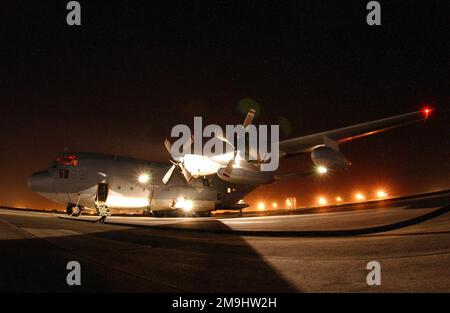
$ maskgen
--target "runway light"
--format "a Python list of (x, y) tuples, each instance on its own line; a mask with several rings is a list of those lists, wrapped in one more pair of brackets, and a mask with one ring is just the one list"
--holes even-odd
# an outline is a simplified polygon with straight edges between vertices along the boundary
[(387, 197), (387, 193), (386, 192), (382, 190), (378, 190), (377, 193), (377, 197), (379, 198), (383, 198)]
[(191, 200), (187, 200), (182, 197), (180, 197), (176, 200), (174, 208), (185, 210), (183, 211), (188, 212), (192, 211), (193, 207), (193, 201)]
[(319, 197), (318, 200), (318, 204), (321, 205), (326, 205), (328, 203), (325, 197)]
[(286, 208), (289, 209), (292, 207), (292, 203), (291, 198), (287, 198), (286, 201)]
[(336, 198), (337, 203), (338, 202), (342, 202), (344, 200), (339, 196), (337, 197)]
[(263, 209), (264, 211), (266, 207), (264, 202), (259, 202), (257, 208), (262, 211)]
[(291, 208), (297, 208), (297, 200), (295, 196), (291, 196), (291, 197), (286, 198), (286, 208), (290, 209)]
[(138, 181), (141, 183), (145, 184), (146, 183), (150, 180), (150, 176), (149, 175), (144, 173), (145, 174), (141, 174), (138, 178)]
[(277, 202), (273, 202), (272, 205), (273, 208), (278, 208), (278, 206)]
[(186, 199), (185, 204), (183, 209), (186, 211), (192, 211), (193, 207), (193, 201), (191, 200), (187, 200)]
[(322, 166), (318, 166), (317, 169), (318, 174), (322, 175), (327, 173), (328, 171), (328, 169), (326, 167)]
[(365, 196), (361, 193), (357, 193), (355, 196), (355, 198), (357, 201), (361, 201), (365, 200)]

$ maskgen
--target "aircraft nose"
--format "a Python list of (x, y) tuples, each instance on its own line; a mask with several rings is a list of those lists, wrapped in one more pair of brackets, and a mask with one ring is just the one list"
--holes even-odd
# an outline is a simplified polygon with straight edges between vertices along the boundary
[(41, 171), (34, 173), (29, 177), (28, 182), (28, 188), (33, 191), (37, 192), (41, 192), (50, 191), (50, 190), (52, 186), (52, 180), (50, 174), (46, 171)]

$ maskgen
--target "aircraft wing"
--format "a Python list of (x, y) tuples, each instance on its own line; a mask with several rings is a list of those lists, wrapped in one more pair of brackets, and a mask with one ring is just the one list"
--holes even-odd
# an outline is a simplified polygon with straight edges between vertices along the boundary
[(344, 143), (352, 140), (386, 131), (394, 128), (426, 119), (431, 111), (431, 109), (423, 109), (425, 110), (418, 111), (381, 119), (373, 121), (327, 131), (281, 141), (279, 145), (280, 153), (280, 157), (287, 157), (306, 152), (310, 152), (317, 147), (324, 146), (324, 142), (328, 140), (338, 143)]

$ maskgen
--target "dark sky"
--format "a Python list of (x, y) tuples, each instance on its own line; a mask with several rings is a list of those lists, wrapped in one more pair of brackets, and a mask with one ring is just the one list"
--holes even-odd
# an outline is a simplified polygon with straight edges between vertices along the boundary
[[(288, 138), (416, 110), (426, 103), (437, 109), (429, 121), (344, 145), (341, 149), (354, 165), (348, 172), (332, 174), (328, 179), (306, 178), (296, 179), (257, 189), (248, 199), (282, 199), (289, 195), (296, 195), (300, 203), (310, 202), (317, 193), (346, 196), (358, 189), (368, 193), (382, 185), (392, 194), (405, 194), (450, 188), (449, 89), (450, 52), (449, 1), (380, 1), (382, 9), (382, 26), (369, 27), (366, 23), (366, 1), (165, 1), (82, 1), (82, 27), (66, 26), (66, 1), (13, 1), (0, 2), (0, 175), (0, 204), (27, 207), (57, 207), (26, 190), (26, 180), (29, 173), (43, 168), (65, 149), (112, 153), (162, 161), (167, 159), (162, 144), (175, 124), (192, 123), (194, 115), (202, 115), (206, 123), (232, 124), (241, 123), (244, 116), (237, 108), (241, 99), (251, 98), (259, 103), (260, 115), (256, 122), (275, 124), (282, 117), (291, 123)], [(282, 169), (300, 169), (310, 166), (309, 155), (286, 161)]]

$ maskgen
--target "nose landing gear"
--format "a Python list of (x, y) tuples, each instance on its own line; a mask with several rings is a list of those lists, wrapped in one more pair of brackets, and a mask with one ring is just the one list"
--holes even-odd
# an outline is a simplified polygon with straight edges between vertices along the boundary
[(79, 205), (80, 200), (81, 196), (82, 195), (78, 194), (78, 199), (76, 204), (71, 203), (69, 193), (68, 196), (69, 203), (67, 204), (66, 211), (68, 215), (77, 217), (82, 214), (83, 207)]
[(66, 208), (66, 212), (68, 215), (77, 217), (77, 216), (81, 215), (82, 209), (82, 207), (76, 204), (73, 204), (69, 203)]

